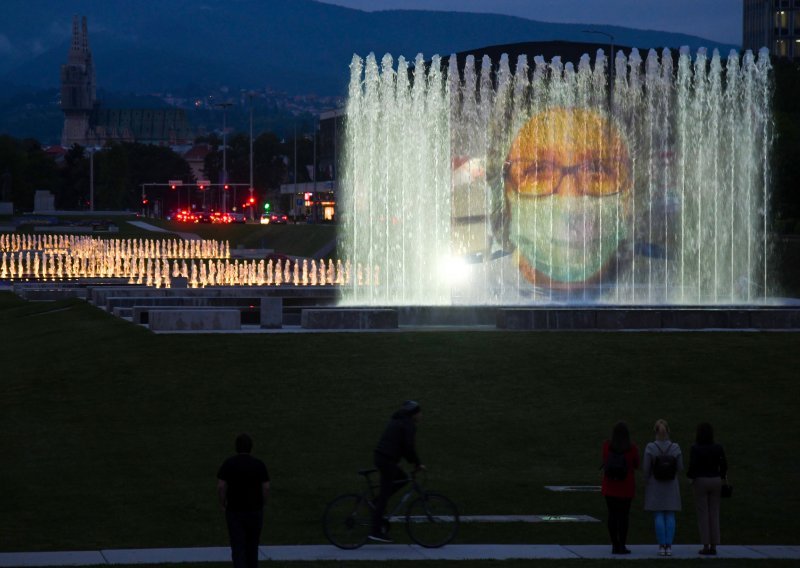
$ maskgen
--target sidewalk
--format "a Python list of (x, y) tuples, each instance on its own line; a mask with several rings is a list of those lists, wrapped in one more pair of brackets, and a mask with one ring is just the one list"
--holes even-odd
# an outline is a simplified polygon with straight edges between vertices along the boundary
[[(497, 560), (520, 559), (658, 559), (656, 544), (640, 545), (628, 545), (633, 553), (625, 556), (611, 555), (609, 545), (499, 545), (487, 544), (465, 545), (450, 545), (437, 549), (428, 549), (413, 545), (368, 545), (356, 550), (342, 550), (330, 545), (284, 546), (260, 546), (260, 559), (281, 561), (371, 561), (406, 560)], [(200, 548), (168, 548), (57, 552), (34, 552), (0, 553), (0, 567), (65, 566), (222, 562), (230, 562), (230, 549), (226, 547), (204, 547)], [(800, 560), (800, 545), (732, 545), (719, 547), (716, 558), (729, 559), (779, 559)], [(699, 545), (674, 545), (673, 559), (704, 558), (698, 555)]]
[(164, 233), (170, 232), (178, 235), (185, 240), (202, 240), (197, 234), (186, 232), (176, 232), (170, 231), (142, 221), (127, 221), (129, 224), (139, 228), (153, 232)]

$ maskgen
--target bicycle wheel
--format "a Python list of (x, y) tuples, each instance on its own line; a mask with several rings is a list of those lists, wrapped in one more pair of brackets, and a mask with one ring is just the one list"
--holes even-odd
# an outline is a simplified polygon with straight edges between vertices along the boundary
[(372, 509), (363, 495), (353, 494), (343, 494), (336, 498), (327, 505), (323, 519), (323, 528), (326, 538), (334, 545), (343, 549), (354, 549), (360, 547), (366, 542), (371, 527)]
[(455, 504), (446, 497), (439, 493), (427, 491), (410, 503), (406, 516), (406, 527), (410, 537), (415, 543), (428, 548), (437, 548), (449, 543), (455, 538), (459, 523), (459, 515)]

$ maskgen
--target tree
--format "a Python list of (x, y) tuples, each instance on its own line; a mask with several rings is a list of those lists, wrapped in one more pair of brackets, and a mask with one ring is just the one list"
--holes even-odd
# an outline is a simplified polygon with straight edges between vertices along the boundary
[(3, 178), (3, 182), (9, 194), (7, 197), (12, 201), (17, 209), (32, 210), (34, 203), (34, 194), (36, 190), (43, 190), (56, 191), (59, 185), (58, 172), (55, 163), (44, 151), (38, 141), (31, 139), (19, 140), (3, 134), (0, 138), (0, 174)]
[(88, 204), (89, 183), (88, 158), (83, 147), (74, 143), (67, 152), (61, 172), (61, 183), (56, 193), (56, 207), (60, 209), (84, 209)]

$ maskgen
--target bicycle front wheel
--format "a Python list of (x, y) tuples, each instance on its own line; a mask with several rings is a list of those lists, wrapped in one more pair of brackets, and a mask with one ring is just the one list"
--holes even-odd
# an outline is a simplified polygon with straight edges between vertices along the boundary
[(406, 517), (406, 527), (410, 537), (415, 543), (428, 548), (435, 548), (443, 546), (449, 543), (455, 538), (459, 523), (459, 515), (455, 504), (446, 497), (439, 493), (426, 491), (409, 505)]
[(372, 509), (364, 496), (356, 494), (344, 494), (336, 498), (327, 505), (323, 519), (323, 528), (326, 538), (334, 545), (343, 549), (353, 549), (358, 548), (366, 542), (371, 528)]

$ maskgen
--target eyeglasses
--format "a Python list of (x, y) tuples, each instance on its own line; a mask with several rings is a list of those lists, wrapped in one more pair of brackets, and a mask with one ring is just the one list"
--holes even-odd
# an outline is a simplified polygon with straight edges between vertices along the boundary
[(557, 194), (565, 176), (572, 176), (577, 193), (596, 197), (614, 195), (622, 190), (621, 183), (624, 176), (624, 165), (611, 161), (599, 159), (590, 159), (573, 165), (562, 166), (550, 160), (510, 160), (505, 162), (503, 171), (506, 187), (523, 196), (538, 197)]

